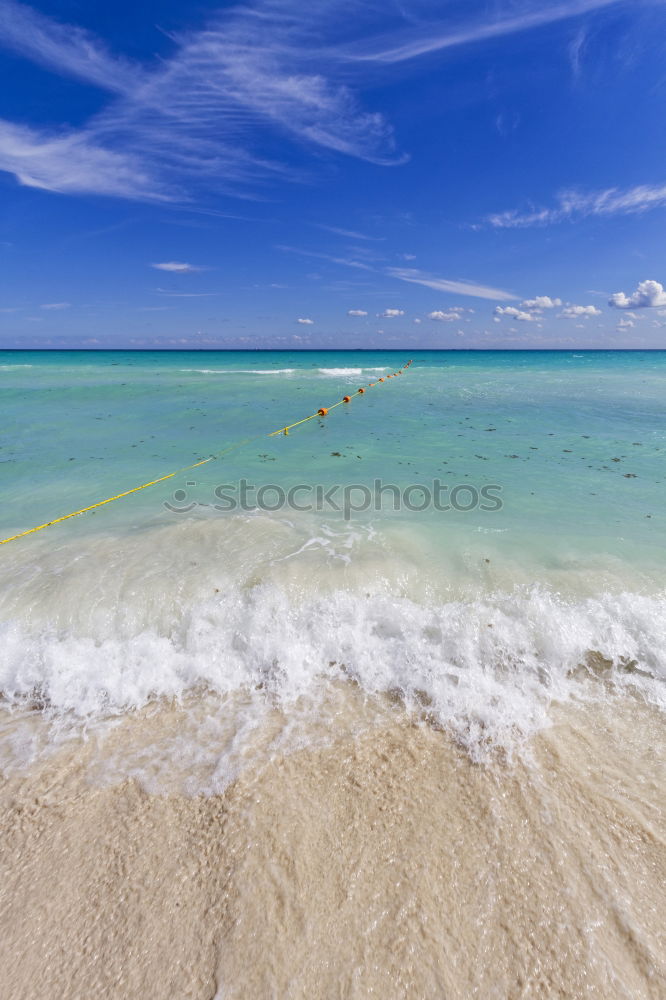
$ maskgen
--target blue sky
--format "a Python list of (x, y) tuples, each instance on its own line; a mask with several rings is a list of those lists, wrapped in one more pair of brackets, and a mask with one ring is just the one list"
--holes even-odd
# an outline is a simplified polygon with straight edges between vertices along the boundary
[(92, 4), (76, 0), (45, 0), (36, 6), (0, 0), (0, 261), (0, 346), (5, 347), (525, 347), (666, 347), (666, 3), (662, 0), (334, 0), (254, 0), (246, 4), (155, 2)]

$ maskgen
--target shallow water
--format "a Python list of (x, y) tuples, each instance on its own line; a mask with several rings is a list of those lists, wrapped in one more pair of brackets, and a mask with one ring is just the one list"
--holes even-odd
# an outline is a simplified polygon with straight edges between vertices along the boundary
[[(195, 867), (217, 848), (226, 879), (189, 896), (188, 916), (212, 906), (221, 928), (200, 954), (183, 923), (183, 961), (207, 968), (191, 996), (494, 996), (658, 997), (663, 986), (663, 772), (666, 657), (666, 532), (664, 522), (666, 352), (426, 352), (404, 373), (289, 434), (258, 439), (201, 468), (0, 548), (0, 758), (9, 813), (23, 830), (24, 882), (36, 878), (43, 859), (28, 846), (43, 827), (51, 845), (76, 842), (83, 867), (103, 864), (86, 835), (102, 807), (130, 811), (126, 826), (109, 820), (113, 850), (134, 857), (134, 837), (159, 814)], [(0, 357), (0, 390), (8, 429), (0, 455), (2, 537), (127, 489), (306, 415), (395, 369), (408, 358), (388, 352), (254, 353), (4, 352)], [(230, 509), (243, 479), (272, 503), (293, 486), (339, 488), (340, 509)], [(136, 984), (105, 983), (110, 996), (126, 996), (159, 958), (157, 945), (135, 966)], [(155, 840), (151, 857), (175, 879), (184, 878), (181, 861)], [(417, 508), (436, 482), (450, 509)], [(82, 963), (80, 990), (95, 993), (97, 972)], [(59, 949), (57, 929), (46, 920), (42, 947)], [(121, 884), (107, 871), (108, 906)], [(6, 912), (19, 905), (5, 883)], [(265, 962), (251, 958), (249, 940), (256, 941)], [(488, 487), (502, 505), (482, 502)], [(354, 509), (370, 489), (369, 510)]]

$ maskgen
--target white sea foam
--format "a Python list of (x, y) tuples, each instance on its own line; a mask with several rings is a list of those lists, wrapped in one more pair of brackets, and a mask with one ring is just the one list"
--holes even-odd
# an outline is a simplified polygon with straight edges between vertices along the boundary
[[(309, 369), (296, 369), (292, 368), (274, 369), (189, 369), (180, 369), (181, 372), (205, 374), (226, 374), (233, 375), (244, 374), (267, 375), (292, 374), (296, 372), (303, 376), (310, 374)], [(349, 367), (342, 368), (318, 368), (318, 374), (329, 376), (343, 376), (361, 375), (365, 372), (382, 372), (390, 370), (384, 367), (353, 368)]]
[(186, 698), (201, 688), (227, 699), (241, 696), (251, 716), (237, 716), (238, 735), (263, 709), (291, 711), (294, 705), (313, 702), (324, 687), (351, 680), (370, 696), (398, 695), (406, 707), (443, 725), (477, 756), (490, 744), (510, 749), (547, 724), (552, 701), (609, 697), (612, 692), (630, 691), (666, 709), (666, 594), (602, 593), (586, 597), (567, 597), (545, 584), (489, 590), (474, 597), (442, 596), (441, 588), (424, 584), (425, 567), (401, 565), (399, 552), (382, 537), (347, 529), (303, 537), (289, 523), (258, 517), (230, 520), (223, 535), (217, 523), (182, 525), (129, 539), (94, 542), (73, 561), (56, 554), (40, 568), (17, 573), (16, 586), (4, 596), (0, 642), (0, 689), (9, 705), (37, 698), (52, 714), (90, 721), (137, 709), (159, 698)]
[(0, 365), (0, 370), (10, 370), (26, 368), (31, 368), (34, 366), (31, 364), (8, 364), (4, 365)]
[(390, 369), (384, 368), (318, 368), (319, 374), (330, 376), (344, 376), (361, 375), (365, 372), (380, 372), (387, 371)]
[(180, 371), (185, 372), (207, 374), (229, 374), (233, 375), (242, 374), (270, 375), (275, 374), (291, 374), (296, 370), (290, 367), (285, 369), (270, 369), (266, 370), (256, 369), (220, 369), (216, 370), (210, 369), (180, 369)]

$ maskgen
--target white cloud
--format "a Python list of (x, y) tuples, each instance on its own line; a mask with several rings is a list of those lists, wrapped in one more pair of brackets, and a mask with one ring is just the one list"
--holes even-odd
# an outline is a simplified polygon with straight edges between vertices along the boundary
[(304, 325), (314, 325), (314, 321), (310, 318), (298, 318), (296, 322), (299, 324)]
[(63, 130), (51, 133), (13, 124), (0, 119), (0, 170), (12, 173), (23, 186), (67, 194), (93, 193), (149, 201), (164, 201), (173, 200), (174, 195), (144, 160), (130, 152), (118, 152), (103, 148), (98, 138), (91, 133)]
[(641, 185), (626, 189), (611, 188), (594, 192), (582, 192), (574, 190), (563, 191), (557, 197), (557, 204), (553, 207), (533, 208), (526, 211), (510, 210), (490, 215), (486, 220), (494, 228), (524, 228), (551, 224), (593, 216), (604, 216), (640, 214), (656, 208), (666, 207), (666, 183), (655, 185)]
[(578, 31), (568, 46), (569, 58), (574, 79), (578, 79), (581, 73), (582, 65), (588, 39), (587, 27), (584, 24)]
[[(383, 114), (364, 108), (349, 81), (364, 85), (363, 70), (374, 83), (377, 63), (391, 64), (464, 45), (523, 32), (612, 5), (620, 0), (557, 0), (553, 5), (533, 0), (502, 4), (497, 14), (489, 17), (483, 5), (470, 5), (471, 12), (454, 19), (434, 3), (430, 17), (415, 0), (393, 5), (389, 22), (382, 4), (330, 3), (304, 5), (296, 0), (251, 0), (210, 11), (199, 30), (171, 34), (172, 52), (141, 64), (112, 53), (104, 43), (79, 26), (62, 23), (13, 0), (0, 0), (0, 44), (48, 69), (86, 82), (107, 93), (107, 104), (79, 128), (28, 129), (6, 122), (0, 131), (0, 169), (12, 173), (21, 183), (67, 194), (92, 193), (151, 201), (188, 201), (201, 187), (238, 194), (269, 178), (298, 179), (304, 175), (259, 153), (258, 133), (279, 131), (312, 150), (324, 149), (381, 164), (400, 164), (391, 127)], [(473, 283), (429, 279), (468, 287), (460, 293), (476, 295)], [(329, 227), (340, 235), (367, 240), (365, 234)], [(401, 19), (388, 35), (384, 27)]]
[(504, 307), (496, 306), (494, 312), (496, 318), (509, 317), (522, 322), (532, 322), (536, 320), (536, 317), (531, 313), (522, 310), (512, 306)]
[(65, 309), (70, 308), (71, 303), (67, 302), (58, 302), (54, 303), (49, 303), (41, 305), (41, 309), (45, 310), (56, 311)]
[(314, 42), (332, 16), (314, 4), (306, 12), (293, 0), (255, 0), (252, 4), (226, 6), (211, 14), (200, 30), (171, 36), (173, 54), (139, 65), (111, 54), (100, 40), (77, 26), (61, 23), (12, 0), (0, 0), (0, 44), (58, 73), (81, 79), (107, 92), (113, 98), (82, 127), (34, 131), (6, 122), (0, 142), (0, 168), (14, 174), (21, 183), (69, 194), (90, 192), (145, 200), (186, 199), (196, 184), (237, 193), (268, 177), (297, 177), (294, 171), (257, 153), (257, 132), (280, 130), (300, 145), (321, 148), (381, 164), (403, 162), (396, 154), (392, 130), (382, 114), (363, 109), (341, 69), (342, 53)]
[(458, 310), (452, 310), (447, 312), (438, 310), (429, 313), (427, 317), (431, 320), (443, 322), (460, 321), (460, 314)]
[(625, 329), (634, 328), (635, 324), (634, 320), (623, 317), (619, 321), (617, 325), (617, 329)]
[(3, 45), (45, 66), (65, 75), (70, 75), (94, 84), (109, 91), (127, 93), (141, 85), (143, 74), (136, 66), (109, 53), (100, 41), (88, 32), (76, 26), (60, 24), (35, 10), (13, 0), (3, 0), (0, 4), (0, 33)]
[(562, 300), (558, 298), (553, 299), (548, 296), (538, 296), (533, 299), (526, 300), (521, 303), (521, 307), (525, 309), (538, 310), (551, 309), (562, 306)]
[(419, 325), (417, 324), (421, 324), (421, 319), (417, 317), (418, 318), (414, 318), (413, 323)]
[(403, 29), (394, 36), (380, 39), (359, 52), (358, 59), (392, 64), (452, 48), (535, 29), (548, 24), (576, 16), (615, 4), (619, 0), (570, 0), (547, 5), (541, 3), (523, 4), (520, 12), (506, 16), (488, 17), (484, 10), (479, 17), (472, 17), (456, 27), (450, 28), (450, 18), (439, 27), (431, 22), (425, 31), (422, 27), (410, 32)]
[(347, 311), (347, 315), (354, 317), (363, 317), (368, 315), (367, 311), (359, 309), (351, 309)]
[(588, 306), (569, 304), (562, 311), (559, 316), (563, 318), (568, 318), (572, 319), (577, 318), (587, 318), (602, 315), (602, 311), (593, 305), (586, 305)]
[[(86, 82), (107, 93), (107, 104), (78, 129), (22, 130), (17, 124), (4, 126), (14, 133), (0, 142), (0, 168), (13, 173), (21, 183), (69, 194), (93, 193), (145, 200), (189, 200), (201, 187), (238, 194), (269, 178), (298, 179), (304, 175), (259, 153), (258, 133), (291, 135), (296, 145), (343, 154), (380, 164), (399, 164), (392, 128), (383, 114), (364, 107), (351, 84), (376, 83), (376, 63), (388, 65), (456, 47), (524, 32), (612, 5), (621, 0), (527, 0), (504, 4), (490, 17), (484, 4), (455, 6), (467, 12), (457, 16), (433, 3), (429, 14), (417, 0), (392, 4), (389, 20), (383, 4), (335, 3), (303, 4), (296, 0), (251, 0), (210, 9), (199, 29), (170, 34), (171, 52), (141, 64), (115, 54), (89, 32), (74, 25), (62, 23), (13, 0), (0, 0), (0, 43), (51, 70)], [(339, 234), (365, 239), (365, 235), (338, 229)], [(386, 24), (396, 25), (387, 35)]]
[(387, 308), (381, 313), (376, 315), (380, 318), (395, 318), (400, 317), (405, 315), (404, 310), (397, 309), (393, 308)]
[(169, 261), (168, 262), (154, 263), (150, 265), (156, 269), (167, 272), (180, 273), (188, 273), (202, 270), (202, 268), (185, 262)]
[(662, 284), (654, 280), (646, 280), (639, 283), (635, 291), (629, 297), (623, 292), (614, 293), (609, 300), (609, 305), (614, 308), (623, 309), (645, 308), (666, 306), (666, 292)]
[(460, 279), (453, 280), (437, 277), (413, 268), (392, 268), (387, 268), (387, 273), (391, 276), (407, 282), (421, 285), (439, 291), (479, 298), (500, 300), (506, 301), (514, 299), (514, 295), (506, 291)]

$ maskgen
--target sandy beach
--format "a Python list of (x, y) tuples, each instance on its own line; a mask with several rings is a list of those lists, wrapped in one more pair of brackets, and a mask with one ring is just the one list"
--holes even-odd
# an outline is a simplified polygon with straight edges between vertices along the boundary
[[(663, 811), (660, 719), (657, 713), (629, 701), (598, 711), (569, 712), (532, 744), (528, 759), (475, 764), (437, 727), (411, 723), (400, 713), (365, 736), (275, 757), (258, 769), (249, 768), (220, 795), (149, 794), (133, 779), (105, 785), (93, 782), (95, 752), (89, 743), (66, 747), (39, 768), (3, 783), (0, 802), (3, 846), (0, 880), (0, 959), (3, 997), (40, 998), (219, 998), (397, 998), (541, 997), (658, 1000), (666, 988), (665, 939), (666, 818)], [(166, 709), (149, 719), (130, 718), (106, 740), (106, 754), (130, 749), (146, 730), (171, 732), (179, 725), (180, 711)]]

